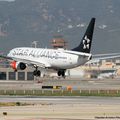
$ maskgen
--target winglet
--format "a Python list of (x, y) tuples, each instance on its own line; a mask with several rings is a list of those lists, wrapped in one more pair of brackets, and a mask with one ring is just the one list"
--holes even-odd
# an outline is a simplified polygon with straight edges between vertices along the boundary
[(71, 49), (74, 51), (82, 52), (86, 53), (90, 53), (92, 40), (94, 30), (95, 22), (95, 18), (92, 18), (90, 22), (84, 35), (81, 42), (80, 42), (79, 46), (76, 46), (78, 47)]

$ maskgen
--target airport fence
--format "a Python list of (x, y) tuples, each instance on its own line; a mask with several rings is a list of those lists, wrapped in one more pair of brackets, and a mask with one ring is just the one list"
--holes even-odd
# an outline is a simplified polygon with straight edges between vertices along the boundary
[(0, 90), (0, 95), (11, 95), (15, 96), (19, 95), (26, 96), (109, 96), (118, 97), (116, 96), (120, 97), (120, 90), (80, 90), (82, 89), (78, 90), (71, 90), (55, 89), (48, 89), (50, 90), (46, 89), (41, 89), (43, 90)]

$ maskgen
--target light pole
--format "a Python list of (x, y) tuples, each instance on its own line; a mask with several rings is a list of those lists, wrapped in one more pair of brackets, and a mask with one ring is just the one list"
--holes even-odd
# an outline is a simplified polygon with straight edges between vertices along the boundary
[(31, 47), (37, 48), (37, 45), (38, 41), (34, 41), (31, 43)]

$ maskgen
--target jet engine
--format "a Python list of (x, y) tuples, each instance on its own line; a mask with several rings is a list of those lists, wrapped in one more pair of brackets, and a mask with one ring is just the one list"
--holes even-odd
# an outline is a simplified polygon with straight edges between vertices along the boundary
[(26, 69), (26, 64), (22, 62), (11, 61), (13, 62), (10, 63), (10, 66), (15, 70), (22, 70)]

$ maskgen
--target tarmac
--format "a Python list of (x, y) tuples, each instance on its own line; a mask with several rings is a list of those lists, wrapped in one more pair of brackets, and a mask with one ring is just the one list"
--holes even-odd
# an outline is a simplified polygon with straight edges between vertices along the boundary
[(39, 80), (35, 81), (11, 81), (7, 80), (9, 81), (2, 80), (4, 81), (0, 81), (0, 90), (8, 90), (6, 89), (15, 90), (20, 89), (24, 90), (28, 89), (33, 90), (31, 89), (36, 89), (40, 90), (44, 85), (47, 86), (47, 85), (50, 86), (62, 86), (64, 87), (71, 86), (76, 89), (95, 90), (103, 89), (103, 90), (120, 89), (120, 80), (119, 78), (113, 79), (101, 79), (103, 80), (95, 79), (84, 79), (80, 78), (74, 79), (52, 79), (40, 78)]
[[(30, 103), (32, 104), (28, 106), (24, 106), (6, 107), (0, 107), (0, 120), (98, 120), (96, 119), (101, 120), (105, 119), (111, 120), (115, 119), (116, 120), (120, 119), (120, 98), (116, 97), (111, 98), (107, 97), (64, 97), (53, 97), (49, 98), (49, 97), (32, 98), (26, 97), (27, 98), (21, 97), (9, 97), (3, 97), (1, 98), (5, 100), (9, 99), (11, 101), (18, 101), (18, 98), (20, 102), (25, 102), (25, 101)], [(7, 112), (7, 115), (3, 115), (3, 112)]]

